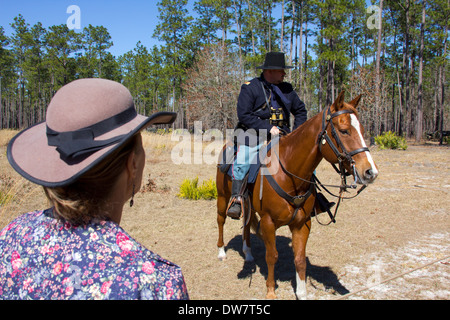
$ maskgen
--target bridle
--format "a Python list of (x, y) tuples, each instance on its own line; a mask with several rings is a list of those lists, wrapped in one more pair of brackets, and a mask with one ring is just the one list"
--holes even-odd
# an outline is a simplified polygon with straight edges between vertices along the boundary
[[(343, 114), (354, 114), (354, 110), (346, 109), (331, 113), (331, 106), (323, 112), (322, 123), (322, 129), (318, 136), (317, 142), (319, 146), (319, 150), (322, 154), (322, 145), (327, 143), (337, 158), (339, 165), (338, 169), (335, 164), (331, 163), (333, 167), (341, 177), (341, 188), (344, 192), (349, 187), (355, 190), (356, 186), (356, 181), (357, 173), (353, 156), (362, 152), (371, 151), (366, 147), (362, 147), (352, 151), (347, 151), (340, 138), (332, 121), (332, 119)], [(352, 185), (347, 185), (346, 180), (346, 176), (348, 176), (352, 173), (347, 172), (344, 166), (345, 162), (348, 162), (352, 169), (355, 180)], [(329, 125), (331, 128), (331, 134), (337, 145), (334, 144), (327, 131)], [(342, 149), (341, 153), (338, 148)], [(363, 185), (364, 189), (367, 185)]]
[[(322, 225), (327, 225), (335, 221), (338, 208), (342, 199), (350, 199), (354, 198), (368, 186), (364, 183), (361, 188), (357, 191), (355, 195), (348, 197), (344, 197), (343, 193), (347, 191), (347, 188), (356, 189), (357, 172), (353, 156), (362, 152), (371, 151), (366, 147), (362, 147), (352, 151), (347, 151), (340, 138), (332, 121), (332, 119), (341, 115), (355, 113), (351, 109), (346, 109), (331, 113), (331, 107), (329, 107), (323, 112), (322, 123), (322, 129), (319, 134), (317, 142), (319, 146), (319, 150), (322, 154), (322, 145), (328, 144), (336, 156), (339, 164), (339, 169), (335, 164), (331, 163), (333, 167), (340, 176), (341, 182), (341, 186), (331, 185), (323, 185), (318, 179), (314, 173), (310, 181), (296, 175), (288, 171), (283, 165), (278, 155), (274, 150), (275, 154), (282, 169), (286, 174), (294, 178), (301, 180), (310, 184), (310, 188), (305, 194), (292, 196), (282, 189), (271, 175), (264, 175), (274, 190), (282, 197), (294, 206), (295, 210), (289, 224), (294, 220), (298, 210), (303, 203), (312, 193), (312, 187), (315, 186), (320, 192), (320, 187), (324, 189), (329, 194), (339, 199), (333, 215), (328, 211), (330, 218), (330, 222), (326, 224), (320, 222), (316, 216), (318, 223)], [(344, 165), (347, 161), (351, 167), (355, 179), (351, 186), (347, 184), (346, 179), (351, 173), (347, 172)], [(336, 187), (340, 189), (339, 195), (335, 195), (325, 187)], [(327, 131), (329, 125), (331, 128), (331, 134), (336, 142), (335, 145)], [(260, 199), (262, 199), (262, 180), (261, 178)]]

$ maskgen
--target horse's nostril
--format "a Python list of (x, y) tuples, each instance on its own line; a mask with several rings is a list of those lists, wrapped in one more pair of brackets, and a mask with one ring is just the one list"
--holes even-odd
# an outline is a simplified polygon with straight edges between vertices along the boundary
[(376, 175), (372, 169), (369, 169), (365, 171), (365, 178), (368, 180), (372, 180), (376, 178)]

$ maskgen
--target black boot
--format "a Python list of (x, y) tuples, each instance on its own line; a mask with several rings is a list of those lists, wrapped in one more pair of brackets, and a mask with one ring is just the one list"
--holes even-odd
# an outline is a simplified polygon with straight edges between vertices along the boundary
[(331, 213), (330, 209), (335, 205), (335, 202), (330, 202), (326, 199), (324, 195), (318, 192), (317, 191), (316, 197), (315, 210), (313, 210), (312, 215), (313, 217), (316, 213), (317, 215), (323, 212), (328, 212), (328, 213), (331, 217)]
[(241, 216), (241, 214), (242, 196), (241, 191), (243, 184), (243, 180), (232, 180), (231, 200), (227, 211), (227, 214), (230, 218), (239, 220)]

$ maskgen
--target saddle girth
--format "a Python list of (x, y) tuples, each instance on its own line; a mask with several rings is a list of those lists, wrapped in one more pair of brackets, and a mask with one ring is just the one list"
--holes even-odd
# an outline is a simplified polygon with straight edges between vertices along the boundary
[[(262, 179), (265, 177), (269, 183), (276, 193), (294, 207), (294, 212), (290, 220), (286, 225), (288, 225), (293, 222), (297, 215), (298, 211), (305, 201), (312, 195), (314, 188), (314, 184), (312, 180), (311, 181), (309, 189), (305, 193), (301, 195), (297, 195), (293, 196), (289, 194), (281, 188), (272, 175), (262, 175), (261, 178)], [(261, 166), (265, 166), (264, 164)]]

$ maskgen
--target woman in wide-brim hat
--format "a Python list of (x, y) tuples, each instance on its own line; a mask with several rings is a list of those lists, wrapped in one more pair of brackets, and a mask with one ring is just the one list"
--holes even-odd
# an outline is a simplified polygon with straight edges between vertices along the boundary
[(180, 267), (162, 258), (141, 245), (119, 226), (124, 205), (129, 201), (132, 207), (134, 195), (141, 187), (145, 156), (140, 131), (153, 124), (170, 124), (176, 119), (176, 113), (160, 112), (148, 117), (137, 114), (132, 97), (128, 89), (119, 83), (103, 79), (80, 79), (67, 84), (57, 92), (48, 106), (46, 120), (21, 132), (10, 141), (7, 151), (8, 159), (13, 168), (25, 178), (44, 187), (45, 194), (52, 205), (50, 209), (31, 212), (20, 216), (0, 231), (0, 295), (2, 299), (188, 299), (187, 290)]

